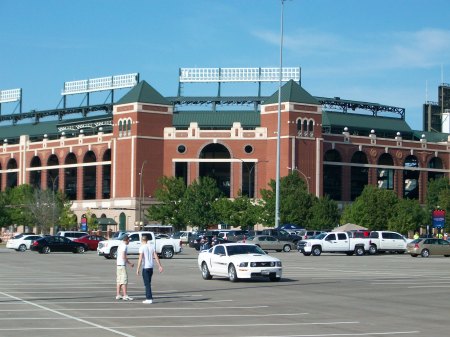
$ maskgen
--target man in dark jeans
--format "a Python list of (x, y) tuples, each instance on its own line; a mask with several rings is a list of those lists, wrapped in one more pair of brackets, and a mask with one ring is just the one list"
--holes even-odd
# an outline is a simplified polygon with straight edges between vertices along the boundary
[(161, 264), (158, 256), (152, 243), (148, 241), (147, 235), (143, 235), (141, 239), (141, 246), (139, 249), (139, 257), (137, 269), (137, 274), (138, 276), (142, 265), (142, 272), (144, 284), (145, 285), (146, 299), (142, 302), (145, 304), (149, 304), (153, 303), (153, 300), (151, 288), (151, 281), (153, 273), (153, 268), (154, 264), (153, 259), (155, 260), (158, 265), (160, 273), (163, 272), (163, 268)]

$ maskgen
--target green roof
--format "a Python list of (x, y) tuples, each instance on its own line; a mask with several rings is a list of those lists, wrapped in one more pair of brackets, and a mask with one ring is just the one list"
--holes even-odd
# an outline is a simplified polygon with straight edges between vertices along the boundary
[(411, 129), (405, 120), (398, 118), (374, 116), (357, 114), (337, 112), (333, 112), (322, 110), (322, 121), (323, 127), (331, 127), (335, 128), (339, 127), (343, 128), (348, 126), (350, 133), (352, 130), (369, 130), (373, 129), (376, 131), (390, 131), (395, 132), (412, 133)]
[[(286, 102), (303, 103), (316, 105), (320, 105), (320, 102), (316, 98), (311, 95), (296, 82), (291, 80), (284, 84), (281, 88), (281, 102)], [(271, 96), (266, 100), (265, 100), (263, 104), (271, 104), (278, 103), (278, 91)]]
[(413, 133), (415, 138), (420, 139), (422, 138), (422, 135), (425, 135), (425, 139), (430, 142), (447, 142), (449, 135), (448, 133), (430, 132), (426, 132), (418, 130), (414, 130)]
[(119, 100), (116, 104), (117, 105), (133, 103), (137, 102), (142, 103), (156, 104), (165, 105), (173, 105), (150, 85), (145, 81), (141, 81)]
[(173, 113), (173, 127), (188, 127), (191, 122), (197, 122), (200, 127), (212, 127), (219, 128), (217, 127), (230, 128), (234, 122), (240, 122), (243, 127), (260, 127), (260, 113), (253, 111), (215, 111), (217, 112), (209, 111), (179, 111)]

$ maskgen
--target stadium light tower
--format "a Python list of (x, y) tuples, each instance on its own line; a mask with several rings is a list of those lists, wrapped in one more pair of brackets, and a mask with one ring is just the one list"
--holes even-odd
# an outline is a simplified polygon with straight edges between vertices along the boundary
[(279, 227), (280, 215), (279, 217), (280, 209), (280, 143), (281, 121), (281, 91), (282, 85), (283, 53), (283, 31), (284, 9), (284, 2), (287, 0), (281, 0), (280, 35), (280, 65), (279, 78), (278, 101), (278, 110), (277, 133), (277, 144), (276, 167), (276, 191), (275, 214), (275, 227)]

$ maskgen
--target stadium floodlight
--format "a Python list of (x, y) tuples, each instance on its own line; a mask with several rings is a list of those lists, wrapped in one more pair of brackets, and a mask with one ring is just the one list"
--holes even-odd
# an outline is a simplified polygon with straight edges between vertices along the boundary
[(17, 89), (1, 90), (0, 91), (0, 104), (3, 103), (19, 101), (21, 100), (21, 96), (22, 90), (21, 88)]
[(179, 82), (260, 82), (275, 82), (279, 81), (281, 77), (282, 81), (286, 81), (293, 80), (299, 83), (300, 79), (300, 67), (286, 67), (281, 70), (282, 74), (280, 77), (280, 68), (181, 68)]
[(112, 76), (83, 80), (72, 81), (64, 83), (64, 88), (61, 95), (68, 95), (101, 91), (111, 90), (125, 88), (134, 86), (138, 83), (139, 77), (139, 73), (131, 73), (133, 74), (128, 74)]

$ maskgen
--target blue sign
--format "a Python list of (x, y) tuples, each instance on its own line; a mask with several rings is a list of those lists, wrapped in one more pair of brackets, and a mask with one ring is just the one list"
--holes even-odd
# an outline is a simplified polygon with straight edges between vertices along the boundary
[(442, 229), (445, 225), (445, 211), (443, 210), (434, 210), (432, 214), (432, 223), (434, 228), (440, 228)]

